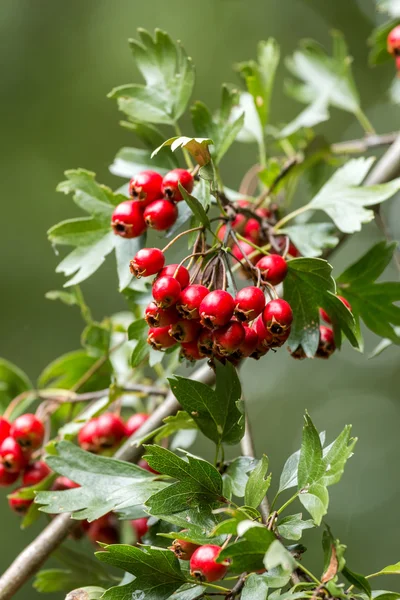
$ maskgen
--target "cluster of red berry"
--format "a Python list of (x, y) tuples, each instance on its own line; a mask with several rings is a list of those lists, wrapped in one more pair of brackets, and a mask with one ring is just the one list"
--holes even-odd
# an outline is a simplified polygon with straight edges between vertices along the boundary
[(157, 172), (150, 170), (142, 171), (132, 178), (129, 184), (129, 193), (132, 199), (120, 203), (114, 210), (111, 221), (111, 225), (115, 234), (125, 238), (134, 238), (143, 234), (147, 227), (161, 231), (168, 229), (175, 223), (178, 215), (177, 202), (183, 200), (179, 184), (190, 193), (193, 188), (194, 182), (193, 177), (189, 171), (177, 168), (166, 174), (164, 178)]
[(397, 70), (400, 74), (400, 25), (398, 25), (391, 30), (388, 36), (387, 41), (387, 51), (394, 56)]
[(220, 546), (209, 544), (201, 545), (195, 544), (185, 540), (180, 539), (176, 539), (170, 548), (180, 560), (190, 561), (190, 575), (201, 581), (213, 582), (220, 580), (225, 576), (229, 567), (229, 561), (223, 561), (218, 564), (217, 559), (222, 549)]

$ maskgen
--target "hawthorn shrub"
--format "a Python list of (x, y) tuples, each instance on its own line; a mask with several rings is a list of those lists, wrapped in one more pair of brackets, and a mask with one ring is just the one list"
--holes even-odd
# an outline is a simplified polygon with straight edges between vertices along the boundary
[[(288, 458), (280, 476), (271, 477), (267, 455), (255, 458), (237, 371), (248, 357), (271, 364), (279, 347), (297, 359), (327, 359), (345, 343), (362, 352), (361, 323), (382, 339), (374, 354), (400, 341), (400, 283), (378, 281), (397, 249), (380, 217), (380, 205), (400, 191), (400, 179), (392, 179), (392, 160), (400, 161), (394, 135), (377, 135), (362, 110), (344, 39), (335, 31), (332, 56), (313, 42), (304, 43), (286, 63), (295, 79), (287, 89), (306, 106), (288, 125), (271, 125), (270, 101), (281, 52), (275, 39), (259, 43), (257, 59), (236, 65), (245, 89), (222, 86), (221, 107), (214, 113), (200, 100), (190, 106), (193, 131), (184, 137), (178, 122), (188, 108), (195, 80), (194, 67), (183, 48), (165, 33), (140, 30), (130, 46), (145, 83), (119, 86), (110, 93), (127, 119), (121, 123), (139, 139), (143, 148), (122, 148), (109, 169), (126, 180), (116, 192), (96, 181), (94, 174), (83, 169), (70, 170), (57, 190), (70, 195), (87, 216), (58, 223), (47, 234), (52, 245), (74, 247), (56, 268), (68, 278), (62, 291), (50, 291), (46, 297), (79, 307), (84, 321), (80, 350), (61, 356), (43, 370), (35, 387), (16, 366), (1, 360), (0, 486), (18, 485), (9, 495), (10, 507), (21, 514), (24, 529), (45, 513), (51, 517), (50, 525), (0, 579), (0, 599), (9, 598), (68, 534), (77, 541), (86, 536), (97, 547), (94, 559), (76, 550), (59, 548), (54, 555), (63, 568), (40, 570), (33, 584), (41, 592), (65, 591), (68, 599), (93, 600), (193, 600), (212, 596), (246, 600), (324, 598), (396, 600), (398, 593), (371, 589), (370, 578), (388, 573), (400, 573), (399, 563), (368, 575), (355, 573), (346, 562), (345, 547), (325, 523), (322, 531), (323, 571), (315, 574), (308, 569), (302, 532), (320, 526), (329, 508), (329, 486), (338, 483), (356, 444), (348, 425), (329, 443), (305, 412), (301, 448)], [(119, 288), (130, 309), (95, 322), (80, 287), (115, 250)], [(348, 237), (375, 218), (385, 238), (334, 278), (328, 258)], [(243, 175), (239, 191), (225, 187), (219, 165), (232, 143), (253, 143), (258, 152), (254, 166)], [(329, 118), (330, 106), (352, 113), (362, 126), (361, 140), (332, 143), (317, 134), (316, 126)], [(399, 66), (400, 38), (398, 16), (373, 34), (371, 60), (392, 59)], [(199, 432), (216, 448), (213, 464), (188, 451)], [(300, 180), (307, 182), (310, 200), (293, 210), (292, 201)], [(170, 263), (169, 250), (178, 239), (190, 248), (177, 263)], [(363, 153), (395, 142), (374, 169), (374, 158)], [(225, 461), (225, 446), (241, 444), (241, 455)], [(148, 229), (159, 232), (147, 243)]]

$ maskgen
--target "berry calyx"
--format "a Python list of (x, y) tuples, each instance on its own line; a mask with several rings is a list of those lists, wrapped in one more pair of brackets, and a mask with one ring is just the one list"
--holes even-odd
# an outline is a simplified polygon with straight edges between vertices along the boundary
[(98, 421), (97, 418), (93, 418), (86, 423), (81, 429), (78, 434), (78, 443), (82, 449), (90, 452), (97, 453), (100, 449), (98, 440), (97, 425)]
[(240, 322), (232, 320), (226, 325), (218, 329), (214, 333), (214, 340), (215, 348), (221, 356), (228, 356), (234, 353), (240, 346), (244, 340), (245, 336), (245, 331), (243, 326)]
[(267, 282), (273, 285), (277, 285), (283, 281), (286, 276), (288, 267), (285, 259), (281, 256), (277, 254), (269, 254), (271, 255), (264, 256), (255, 264), (256, 268), (260, 269), (263, 281)]
[(166, 275), (156, 279), (152, 288), (152, 293), (154, 300), (159, 308), (166, 309), (176, 304), (181, 292), (181, 286), (177, 278)]
[(23, 474), (22, 481), (23, 487), (35, 485), (44, 479), (51, 473), (51, 470), (44, 461), (36, 461), (26, 467)]
[(181, 355), (186, 359), (190, 361), (195, 361), (200, 360), (206, 356), (200, 351), (198, 343), (198, 339), (193, 341), (184, 343), (181, 344)]
[(115, 234), (125, 238), (132, 238), (139, 237), (146, 229), (146, 224), (144, 220), (142, 208), (138, 202), (132, 200), (128, 200), (119, 204), (115, 209), (112, 215), (111, 221), (111, 225)]
[(136, 413), (131, 416), (125, 424), (125, 428), (127, 436), (131, 436), (139, 430), (142, 425), (146, 422), (150, 415), (146, 413)]
[(17, 418), (11, 426), (10, 434), (24, 450), (36, 450), (40, 448), (43, 442), (45, 431), (43, 423), (33, 414), (26, 413)]
[(163, 350), (173, 346), (176, 342), (169, 334), (169, 326), (164, 327), (150, 328), (147, 339), (147, 343), (153, 348), (157, 350)]
[(146, 307), (144, 317), (147, 323), (151, 327), (162, 327), (176, 323), (181, 318), (175, 306), (173, 306), (167, 309), (163, 309), (157, 306), (156, 302), (150, 302), (150, 304)]
[(234, 314), (237, 318), (241, 322), (254, 320), (263, 310), (265, 306), (265, 296), (261, 289), (254, 286), (249, 286), (240, 290), (235, 297), (235, 307)]
[(162, 251), (157, 248), (143, 248), (137, 252), (134, 258), (130, 262), (130, 271), (136, 278), (145, 277), (157, 274), (164, 266), (165, 261), (165, 257)]
[(233, 297), (226, 291), (222, 290), (216, 290), (209, 293), (202, 301), (199, 308), (199, 313), (202, 325), (210, 329), (215, 329), (224, 326), (229, 322), (233, 315), (235, 304)]
[(170, 326), (169, 331), (169, 335), (175, 340), (180, 343), (192, 342), (198, 338), (201, 328), (200, 322), (196, 320), (189, 320), (183, 319)]
[(159, 199), (148, 205), (144, 211), (143, 215), (146, 225), (151, 228), (159, 231), (163, 231), (171, 227), (175, 222), (178, 216), (178, 210), (175, 204), (168, 200), (163, 199)]
[(203, 356), (212, 356), (213, 350), (214, 341), (213, 336), (213, 332), (209, 329), (203, 329), (200, 334), (197, 343), (199, 352)]
[(177, 202), (183, 200), (183, 197), (179, 188), (178, 183), (189, 193), (193, 192), (194, 180), (190, 172), (184, 169), (176, 168), (166, 174), (162, 182), (162, 192), (168, 198)]
[(120, 442), (126, 436), (125, 424), (119, 416), (113, 413), (104, 413), (97, 418), (96, 435), (96, 441), (101, 449), (112, 448)]
[(180, 315), (186, 319), (200, 319), (199, 309), (202, 301), (209, 293), (209, 289), (203, 285), (197, 284), (190, 285), (183, 289), (177, 302), (176, 307)]
[(172, 544), (170, 548), (178, 559), (187, 561), (190, 560), (195, 551), (199, 548), (199, 545), (185, 540), (179, 539), (175, 539)]
[(190, 574), (198, 580), (210, 582), (217, 581), (224, 577), (228, 569), (229, 565), (228, 560), (217, 564), (216, 560), (221, 551), (221, 547), (214, 545), (202, 545), (193, 554), (190, 560)]
[[(319, 311), (320, 315), (320, 316), (325, 322), (330, 324), (331, 320), (329, 316), (325, 310), (321, 308)], [(338, 299), (348, 308), (348, 310), (352, 311), (352, 308), (350, 304), (347, 299), (342, 296), (337, 295)]]
[(174, 276), (177, 280), (181, 286), (182, 290), (188, 286), (190, 279), (190, 275), (188, 269), (182, 265), (178, 266), (178, 264), (171, 264), (164, 267), (157, 276), (156, 280), (164, 276)]
[(319, 328), (320, 336), (318, 348), (316, 353), (316, 357), (324, 359), (328, 359), (332, 355), (336, 348), (333, 331), (331, 328), (321, 325)]
[(1, 462), (0, 463), (0, 487), (6, 487), (16, 482), (19, 476), (19, 472), (13, 473), (9, 472)]
[(10, 431), (11, 425), (8, 420), (3, 417), (0, 417), (0, 443), (4, 441), (4, 439), (8, 437), (10, 435)]
[[(33, 502), (33, 499), (23, 499), (13, 495), (8, 497), (8, 503), (10, 508), (15, 512), (20, 515), (26, 514), (29, 508)], [(19, 492), (16, 489), (14, 493)]]
[(134, 533), (136, 537), (137, 542), (141, 542), (144, 535), (147, 533), (148, 529), (148, 518), (144, 517), (143, 517), (131, 521), (131, 525)]
[(9, 436), (1, 443), (0, 450), (0, 460), (3, 465), (5, 469), (11, 473), (19, 473), (25, 466), (27, 462), (27, 459), (21, 447), (18, 443), (13, 437)]
[(137, 174), (130, 180), (129, 187), (129, 193), (131, 197), (139, 202), (142, 208), (161, 197), (162, 195), (161, 189), (162, 183), (162, 176), (157, 172), (150, 170), (146, 170)]
[(267, 303), (262, 315), (263, 322), (267, 330), (274, 335), (281, 335), (290, 327), (293, 320), (293, 312), (288, 302), (282, 299), (276, 299)]

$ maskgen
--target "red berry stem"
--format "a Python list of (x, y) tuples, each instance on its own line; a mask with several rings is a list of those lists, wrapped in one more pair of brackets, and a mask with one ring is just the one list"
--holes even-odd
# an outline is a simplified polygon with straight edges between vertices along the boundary
[(164, 253), (178, 240), (182, 237), (190, 233), (197, 231), (204, 231), (204, 226), (199, 226), (194, 228), (186, 230), (182, 232), (173, 238), (162, 250), (163, 254)]

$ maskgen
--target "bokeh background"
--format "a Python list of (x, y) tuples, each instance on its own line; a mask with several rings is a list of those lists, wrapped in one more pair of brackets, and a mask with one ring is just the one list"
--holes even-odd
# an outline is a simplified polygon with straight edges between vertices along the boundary
[[(58, 260), (46, 239), (46, 231), (53, 223), (80, 214), (70, 198), (54, 193), (65, 169), (81, 166), (97, 172), (99, 180), (115, 187), (123, 183), (107, 171), (119, 147), (136, 143), (118, 124), (120, 116), (114, 103), (105, 96), (116, 85), (139, 80), (126, 42), (138, 27), (161, 27), (183, 43), (198, 68), (195, 97), (216, 108), (222, 81), (239, 83), (231, 64), (255, 56), (257, 40), (273, 36), (280, 41), (283, 56), (291, 54), (302, 37), (313, 38), (330, 48), (330, 29), (343, 30), (354, 59), (354, 73), (368, 117), (380, 133), (399, 129), (398, 109), (388, 103), (386, 91), (394, 73), (391, 63), (377, 69), (368, 68), (366, 40), (378, 19), (373, 0), (336, 0), (330, 3), (317, 0), (149, 0), (142, 2), (131, 0), (2, 0), (0, 4), (0, 192), (1, 196), (0, 275), (0, 356), (17, 363), (34, 380), (49, 360), (78, 347), (82, 325), (77, 310), (44, 299), (45, 291), (62, 288), (63, 278), (53, 272)], [(346, 347), (329, 361), (293, 361), (283, 350), (259, 363), (247, 364), (243, 370), (243, 381), (258, 451), (268, 453), (274, 474), (278, 474), (287, 456), (299, 446), (304, 408), (308, 409), (319, 429), (327, 429), (329, 439), (350, 422), (360, 442), (340, 484), (331, 489), (331, 508), (328, 520), (334, 532), (348, 547), (348, 566), (367, 574), (400, 559), (399, 491), (400, 351), (395, 347), (372, 361)], [(111, 257), (83, 288), (97, 318), (125, 307), (117, 293), (114, 262)], [(39, 529), (20, 532), (17, 516), (9, 514), (4, 491), (0, 494), (1, 572)], [(336, 275), (380, 237), (373, 223), (351, 241), (332, 259)], [(254, 147), (235, 146), (224, 161), (223, 176), (227, 185), (234, 188), (253, 157)], [(363, 135), (352, 116), (332, 109), (332, 120), (319, 128), (332, 142)], [(282, 84), (287, 71), (282, 63), (276, 81), (272, 111), (273, 123), (291, 120), (302, 107), (284, 96)], [(397, 238), (400, 233), (400, 212), (393, 201), (384, 208)], [(39, 597), (28, 585), (16, 596), (19, 600)], [(380, 581), (378, 589), (394, 588), (396, 581)], [(373, 349), (377, 340), (367, 334), (367, 350)], [(305, 537), (305, 542), (320, 538), (320, 532)], [(316, 550), (311, 558), (320, 567)]]

